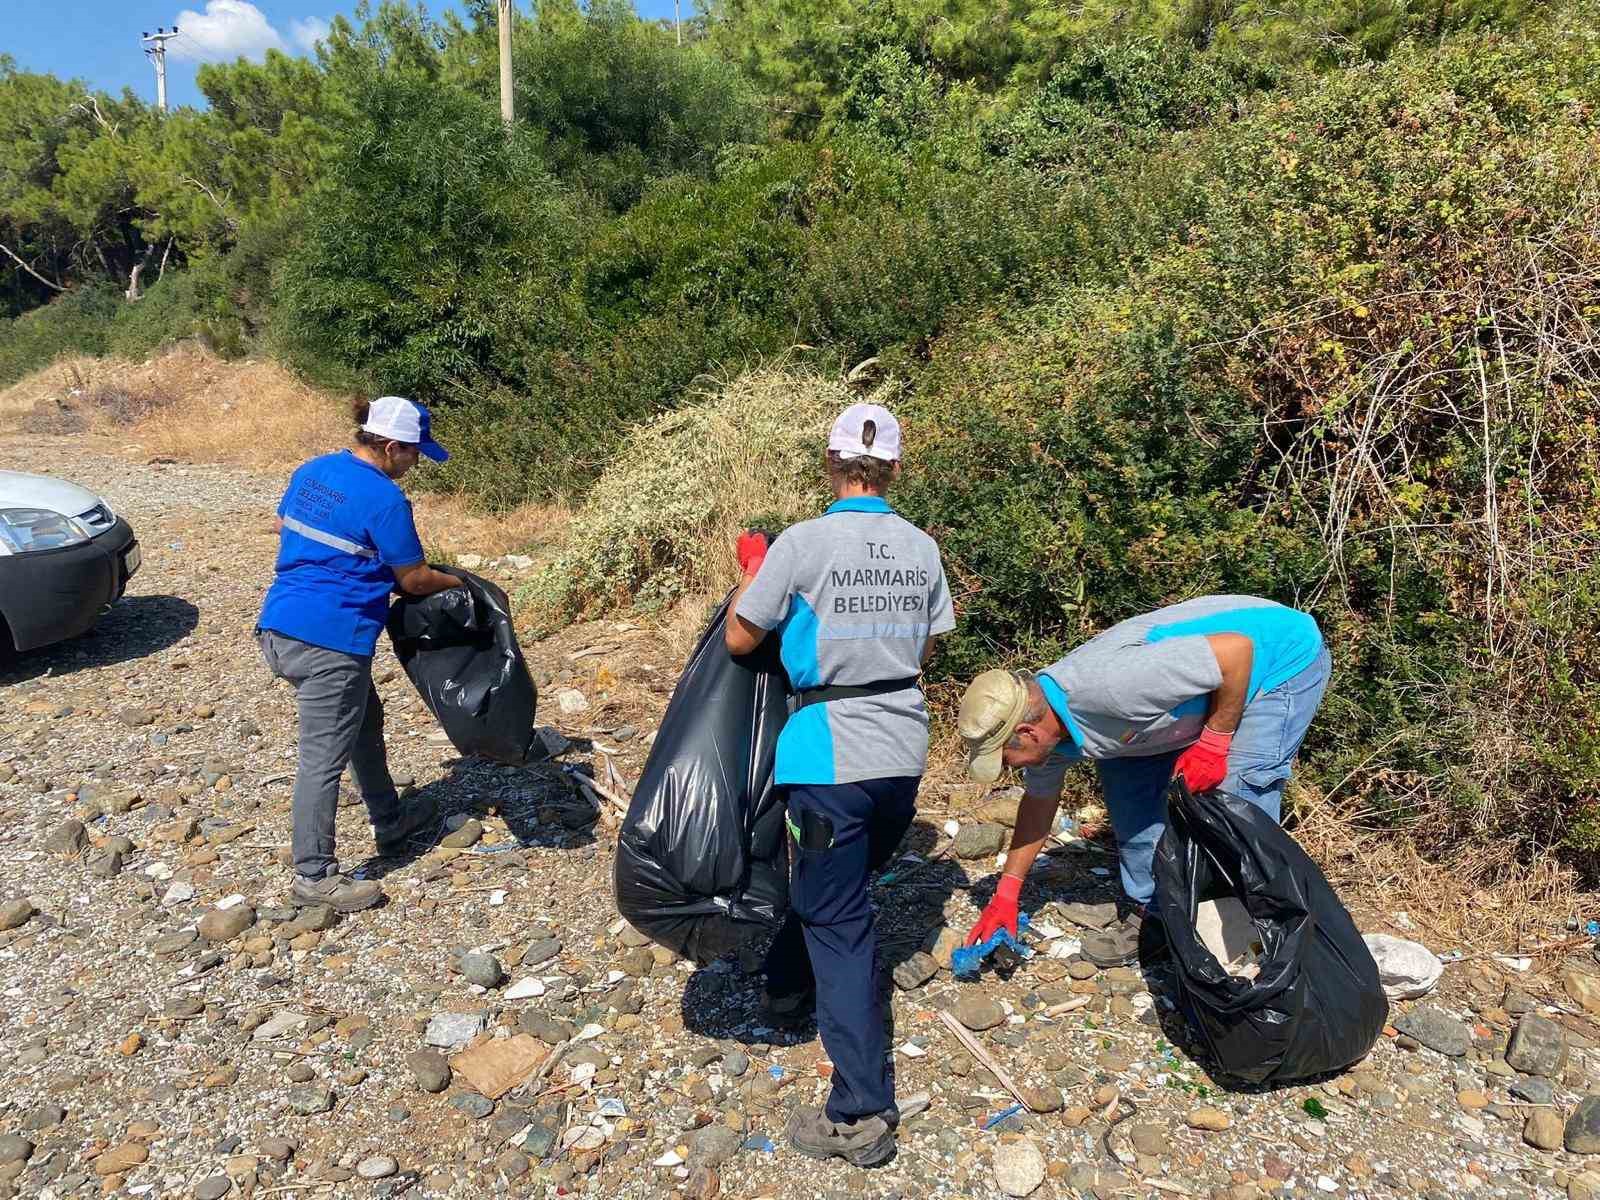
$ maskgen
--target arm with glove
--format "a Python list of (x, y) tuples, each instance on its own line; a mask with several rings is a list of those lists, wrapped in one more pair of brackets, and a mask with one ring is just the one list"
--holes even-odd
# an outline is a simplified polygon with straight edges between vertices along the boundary
[(1228, 773), (1228, 756), (1234, 734), (1243, 716), (1253, 664), (1254, 646), (1249, 638), (1239, 634), (1209, 634), (1206, 639), (1216, 659), (1222, 682), (1209, 696), (1206, 722), (1198, 739), (1180, 754), (1174, 767), (1174, 778), (1181, 777), (1193, 793), (1208, 791), (1221, 785)]
[(1013, 938), (1018, 935), (1019, 899), (1024, 878), (1048, 838), (1059, 803), (1059, 787), (1053, 795), (1024, 795), (1019, 804), (1011, 846), (993, 896), (970, 931), (965, 944), (974, 945), (985, 941), (1003, 927)]
[(774, 540), (768, 533), (758, 530), (743, 530), (735, 541), (735, 554), (743, 577), (734, 592), (729, 607), (730, 618), (725, 625), (725, 643), (730, 653), (737, 656), (752, 653), (764, 639), (769, 630), (739, 614), (740, 601), (759, 574)]

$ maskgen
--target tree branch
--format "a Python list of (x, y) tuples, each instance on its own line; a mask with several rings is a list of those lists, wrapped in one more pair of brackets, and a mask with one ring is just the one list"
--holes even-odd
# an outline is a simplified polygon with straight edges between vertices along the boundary
[(63, 292), (67, 289), (62, 285), (51, 281), (40, 274), (25, 262), (8, 247), (0, 242), (0, 249), (20, 267), (40, 282), (58, 292)]

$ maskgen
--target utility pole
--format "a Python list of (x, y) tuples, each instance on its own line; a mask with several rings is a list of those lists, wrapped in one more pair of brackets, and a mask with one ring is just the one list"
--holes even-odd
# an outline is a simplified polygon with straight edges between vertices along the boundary
[(501, 111), (503, 122), (509, 127), (514, 123), (514, 102), (512, 64), (512, 0), (498, 0), (498, 33)]
[(175, 25), (168, 31), (158, 26), (156, 33), (142, 32), (141, 36), (145, 47), (144, 53), (154, 62), (157, 81), (157, 109), (164, 115), (167, 111), (166, 86), (166, 43), (179, 35), (179, 28)]
[(674, 0), (674, 22), (676, 38), (676, 43), (680, 48), (682, 43), (681, 31), (680, 8), (680, 0)]

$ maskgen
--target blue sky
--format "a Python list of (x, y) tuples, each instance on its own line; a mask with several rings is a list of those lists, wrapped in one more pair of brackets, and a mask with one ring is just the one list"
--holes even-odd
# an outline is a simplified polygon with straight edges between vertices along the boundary
[[(140, 32), (177, 24), (184, 35), (170, 44), (168, 60), (169, 104), (199, 103), (193, 77), (199, 61), (259, 56), (269, 46), (303, 54), (334, 13), (350, 13), (357, 0), (5, 0), (6, 19), (0, 50), (16, 59), (20, 67), (84, 80), (95, 87), (116, 93), (126, 86), (153, 103), (155, 93), (154, 70), (141, 50)], [(639, 11), (647, 17), (672, 16), (674, 0), (635, 0)], [(455, 5), (446, 0), (430, 0), (427, 10), (435, 15)], [(694, 10), (693, 0), (683, 0), (682, 11), (686, 20)]]

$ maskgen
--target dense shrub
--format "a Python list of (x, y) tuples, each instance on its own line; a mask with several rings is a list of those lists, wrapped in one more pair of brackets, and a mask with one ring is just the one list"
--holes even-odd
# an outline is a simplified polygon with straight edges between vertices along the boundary
[(67, 292), (51, 303), (10, 320), (0, 320), (0, 387), (12, 383), (63, 354), (100, 354), (105, 352), (110, 321), (122, 300), (113, 287), (80, 287)]

